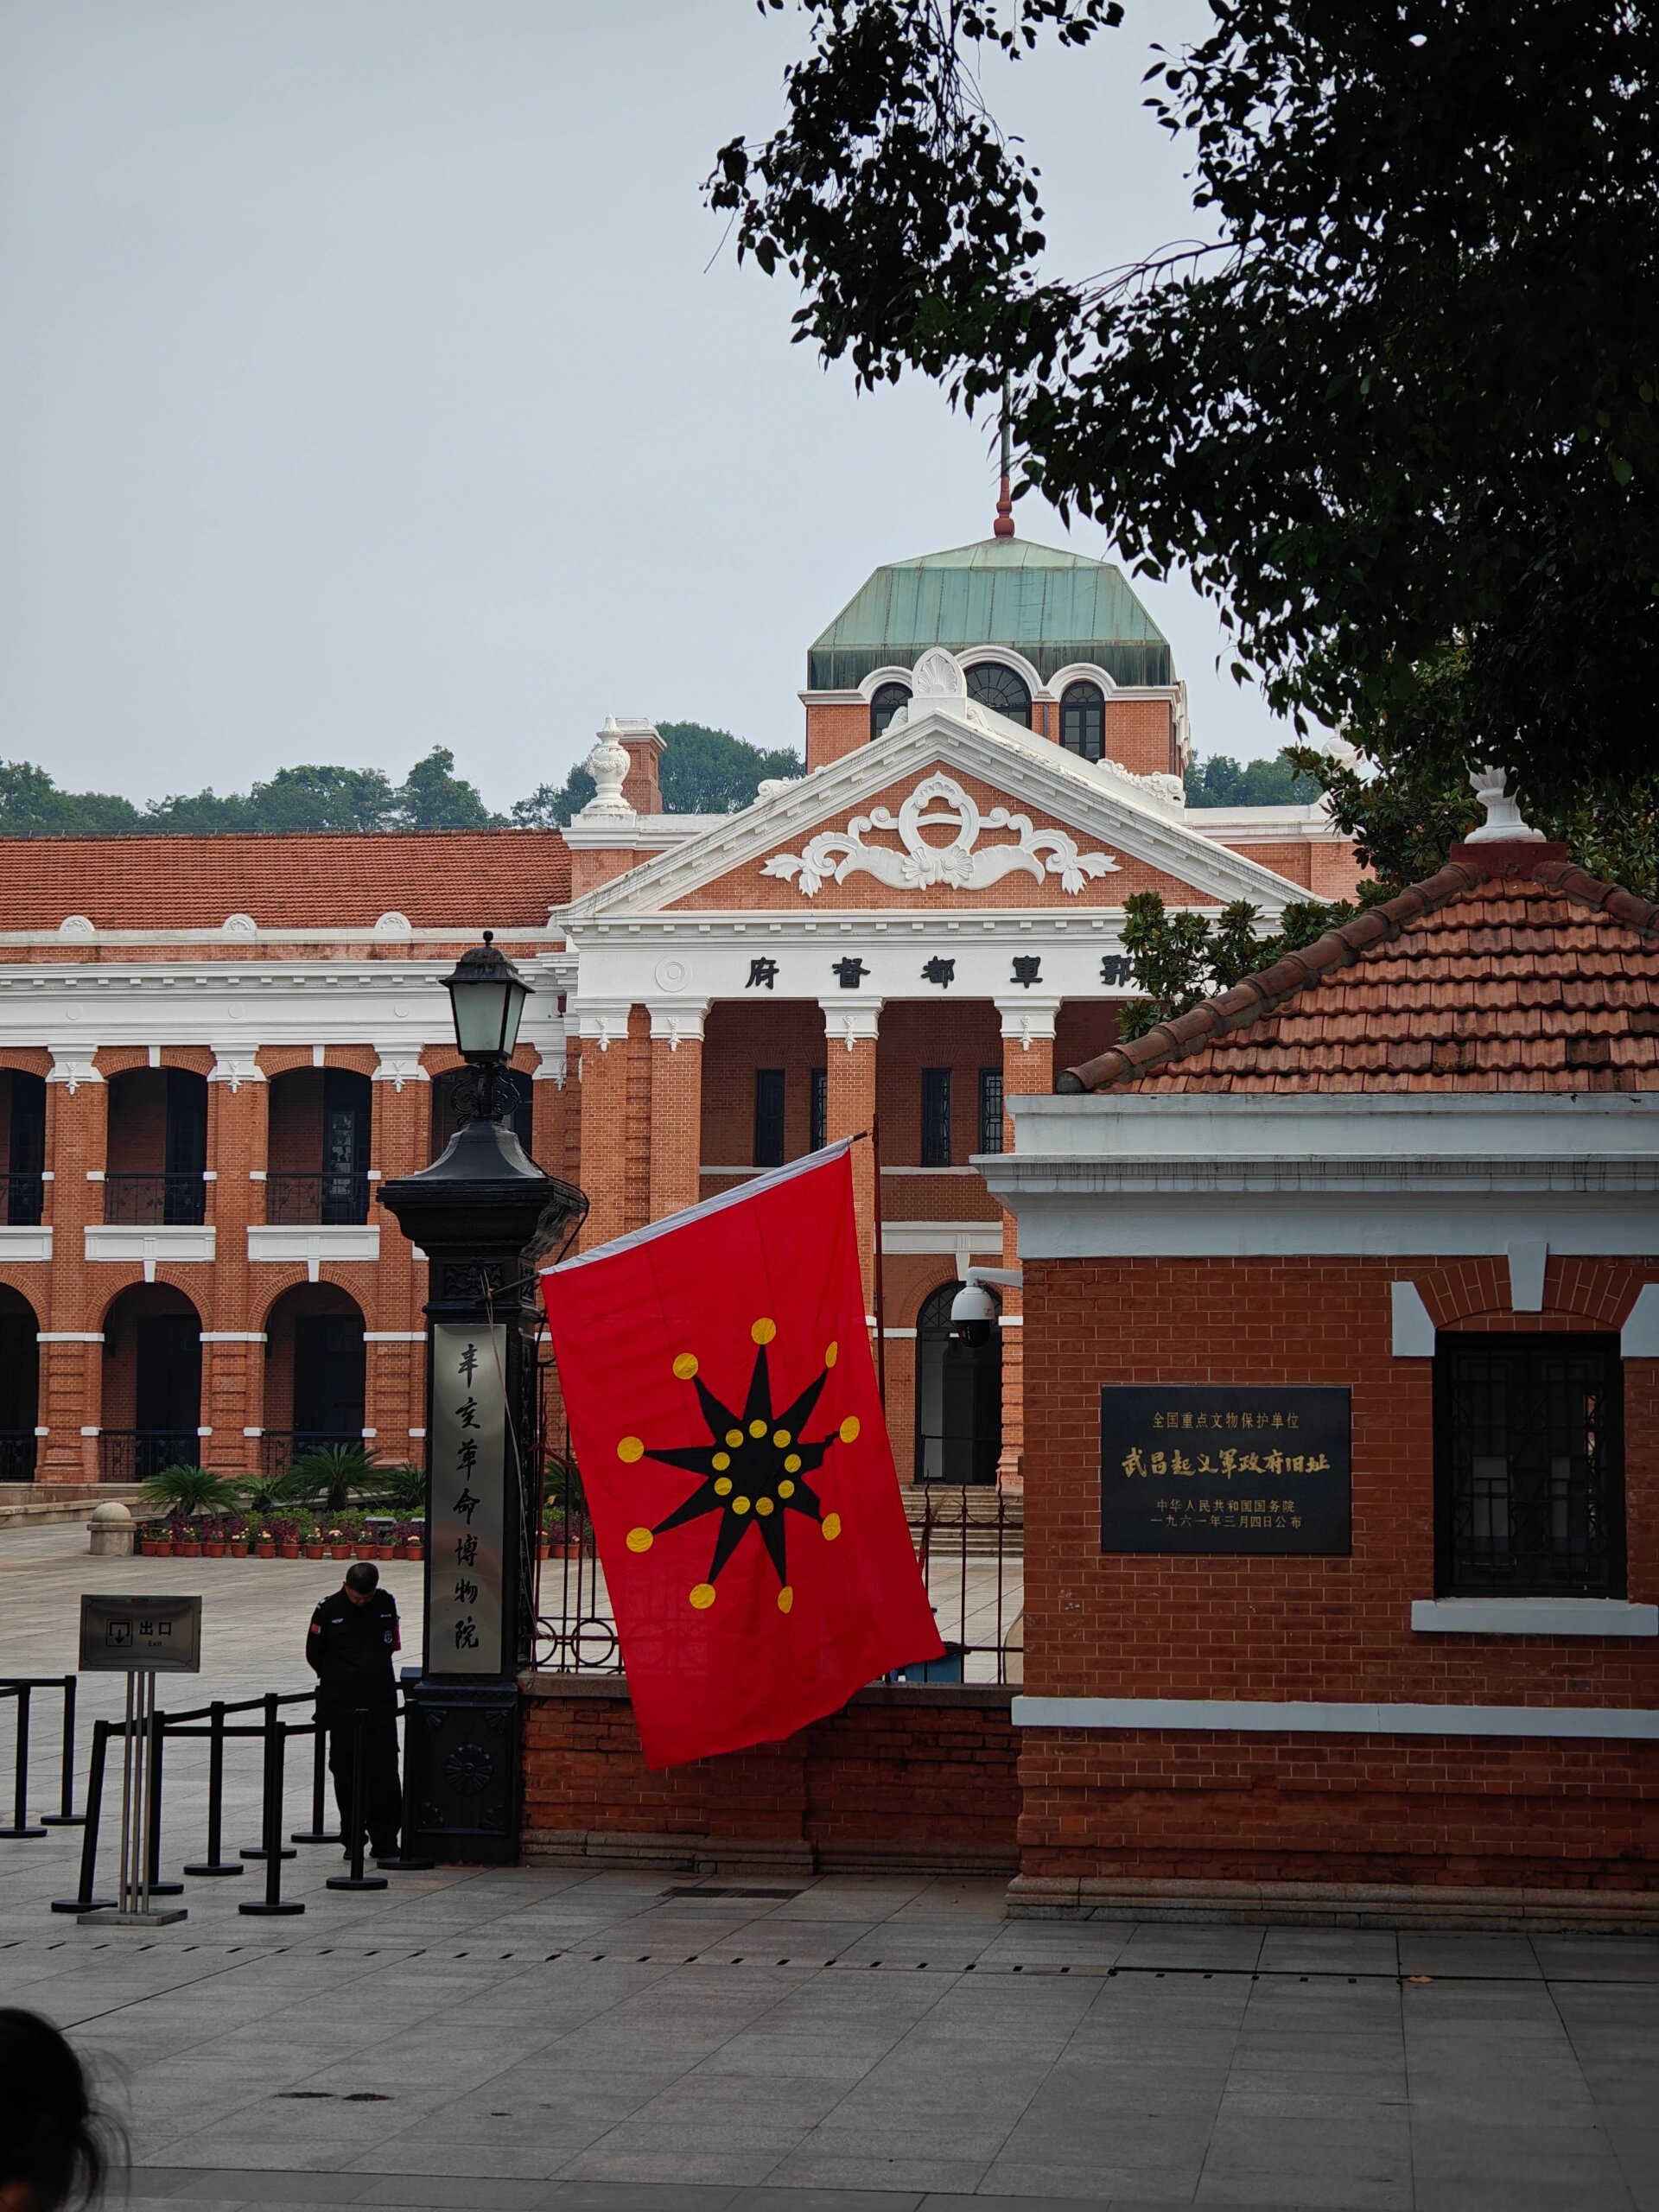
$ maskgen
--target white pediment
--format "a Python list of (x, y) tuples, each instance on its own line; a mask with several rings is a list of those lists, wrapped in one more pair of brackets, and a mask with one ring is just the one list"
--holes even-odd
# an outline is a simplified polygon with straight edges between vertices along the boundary
[[(788, 875), (806, 899), (831, 878), (844, 882), (861, 871), (890, 886), (915, 888), (921, 904), (932, 881), (972, 891), (1019, 870), (1076, 895), (1086, 880), (1112, 873), (1122, 855), (1189, 886), (1198, 904), (1248, 899), (1270, 918), (1306, 893), (1299, 885), (1202, 835), (1173, 800), (1173, 779), (1137, 777), (1109, 762), (1090, 764), (969, 701), (930, 702), (869, 744), (793, 782), (772, 785), (753, 804), (571, 903), (570, 920), (658, 912), (722, 879)], [(988, 785), (1009, 803), (987, 810), (969, 799), (959, 775)], [(920, 836), (928, 817), (956, 834), (944, 844)], [(916, 779), (896, 811), (881, 803), (912, 775)], [(1064, 830), (1035, 829), (1027, 810), (1065, 825)]]

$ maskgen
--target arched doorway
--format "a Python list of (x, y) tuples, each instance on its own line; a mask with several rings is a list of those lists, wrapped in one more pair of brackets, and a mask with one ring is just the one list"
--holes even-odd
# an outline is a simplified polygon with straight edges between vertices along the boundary
[(925, 1301), (918, 1316), (916, 1404), (917, 1424), (916, 1477), (918, 1482), (994, 1485), (1001, 1447), (1001, 1341), (1000, 1327), (994, 1328), (986, 1344), (970, 1347), (950, 1333), (950, 1306), (961, 1286), (955, 1281), (939, 1286)]
[(99, 1445), (104, 1479), (120, 1482), (143, 1481), (171, 1465), (199, 1463), (204, 1445), (200, 1434), (201, 1364), (200, 1318), (193, 1302), (181, 1291), (162, 1284), (133, 1284), (116, 1298), (105, 1316), (103, 1416)]
[(34, 1479), (37, 1447), (35, 1428), (38, 1419), (38, 1325), (33, 1307), (21, 1294), (9, 1287), (0, 1287), (0, 1482), (26, 1482)]
[(275, 1301), (267, 1316), (264, 1459), (268, 1472), (279, 1473), (296, 1457), (317, 1448), (362, 1445), (365, 1401), (365, 1321), (361, 1310), (347, 1293), (334, 1285), (321, 1283), (291, 1287)]
[(111, 1224), (200, 1225), (205, 1220), (208, 1091), (204, 1076), (184, 1068), (133, 1069), (111, 1077), (107, 1087), (108, 1161), (104, 1179), (105, 1219)]

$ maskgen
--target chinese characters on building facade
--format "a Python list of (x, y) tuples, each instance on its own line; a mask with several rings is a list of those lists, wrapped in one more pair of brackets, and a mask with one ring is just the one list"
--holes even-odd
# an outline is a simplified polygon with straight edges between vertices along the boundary
[(503, 1666), (503, 1553), (505, 1496), (505, 1325), (442, 1323), (434, 1325), (426, 1667), (429, 1673), (499, 1675)]
[(1255, 1386), (1107, 1386), (1101, 1392), (1102, 1549), (1109, 1552), (1347, 1554), (1351, 1548), (1351, 1418), (1348, 1390), (1336, 1388)]

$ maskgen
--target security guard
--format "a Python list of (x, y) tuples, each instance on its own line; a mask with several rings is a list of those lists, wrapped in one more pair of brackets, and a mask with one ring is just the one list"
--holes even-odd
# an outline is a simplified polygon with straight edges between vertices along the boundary
[(329, 1732), (329, 1763), (347, 1859), (358, 1840), (352, 1830), (353, 1758), (358, 1713), (363, 1713), (362, 1819), (375, 1858), (395, 1857), (402, 1820), (401, 1790), (398, 1776), (393, 1655), (402, 1647), (398, 1616), (391, 1594), (378, 1588), (378, 1569), (372, 1562), (356, 1561), (348, 1568), (341, 1589), (316, 1605), (307, 1637), (307, 1660), (318, 1676), (316, 1719)]

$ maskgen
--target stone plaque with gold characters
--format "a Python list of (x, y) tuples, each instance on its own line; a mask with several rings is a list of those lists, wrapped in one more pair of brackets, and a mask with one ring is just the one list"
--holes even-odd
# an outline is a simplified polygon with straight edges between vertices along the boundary
[(1347, 1388), (1318, 1386), (1136, 1385), (1102, 1387), (1102, 1551), (1108, 1553), (1346, 1555), (1351, 1550), (1351, 1402)]

